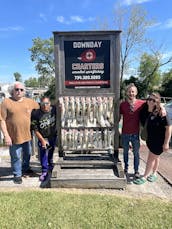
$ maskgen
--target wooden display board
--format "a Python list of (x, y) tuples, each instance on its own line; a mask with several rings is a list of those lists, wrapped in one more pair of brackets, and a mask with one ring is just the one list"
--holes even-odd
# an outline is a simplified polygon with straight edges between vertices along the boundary
[(119, 138), (119, 131), (118, 127), (119, 123), (120, 81), (120, 31), (74, 31), (72, 32), (54, 32), (55, 75), (56, 79), (57, 115), (58, 139), (58, 147), (59, 159), (53, 171), (50, 184), (51, 187), (71, 187), (94, 188), (125, 188), (126, 184), (126, 180), (124, 176), (122, 165), (118, 158)]
[[(99, 96), (106, 97), (113, 96), (114, 114), (114, 121), (113, 126), (115, 130), (114, 133), (114, 152), (116, 152), (116, 158), (117, 156), (119, 141), (118, 125), (119, 115), (120, 80), (120, 31), (77, 31), (73, 32), (54, 32), (54, 46), (55, 62), (56, 84), (56, 96), (58, 101), (60, 97), (69, 96)], [(59, 150), (62, 151), (62, 143), (60, 137), (59, 142)], [(58, 126), (61, 126), (61, 117), (58, 117)], [(58, 131), (59, 136), (61, 136), (61, 127)]]

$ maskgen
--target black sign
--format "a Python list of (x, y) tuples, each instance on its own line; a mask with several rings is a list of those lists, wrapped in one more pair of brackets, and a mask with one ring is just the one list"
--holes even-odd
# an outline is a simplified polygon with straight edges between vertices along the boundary
[(97, 88), (110, 88), (110, 40), (82, 40), (80, 41), (64, 41), (65, 63), (65, 87), (68, 88), (92, 88), (90, 87)]

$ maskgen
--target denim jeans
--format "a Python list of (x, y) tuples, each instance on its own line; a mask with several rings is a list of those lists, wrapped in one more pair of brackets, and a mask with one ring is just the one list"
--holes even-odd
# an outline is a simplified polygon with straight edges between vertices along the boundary
[(18, 177), (21, 176), (22, 176), (22, 170), (25, 171), (27, 171), (29, 169), (30, 165), (31, 147), (31, 142), (29, 141), (21, 144), (14, 144), (11, 146), (9, 148), (11, 159), (11, 166), (13, 171), (13, 175)]
[(122, 138), (123, 154), (125, 170), (129, 170), (128, 169), (129, 164), (128, 166), (129, 157), (128, 159), (129, 147), (130, 142), (131, 144), (133, 149), (134, 161), (134, 171), (137, 172), (138, 172), (139, 168), (139, 153), (140, 143), (139, 134), (122, 134)]
[(42, 145), (40, 141), (38, 141), (38, 145), (40, 153), (40, 160), (42, 168), (42, 172), (48, 172), (48, 170), (52, 170), (53, 168), (53, 155), (55, 147), (56, 141), (56, 137), (53, 138), (48, 140), (48, 141), (50, 148), (51, 149), (46, 149), (42, 147)]

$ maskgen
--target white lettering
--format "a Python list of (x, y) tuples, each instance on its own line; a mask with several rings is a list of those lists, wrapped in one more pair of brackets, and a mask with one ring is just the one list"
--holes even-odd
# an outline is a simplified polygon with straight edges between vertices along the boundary
[(72, 70), (94, 70), (98, 69), (99, 70), (104, 69), (104, 63), (73, 63), (72, 66)]
[(89, 41), (85, 42), (73, 42), (73, 48), (100, 48), (102, 44), (102, 41)]

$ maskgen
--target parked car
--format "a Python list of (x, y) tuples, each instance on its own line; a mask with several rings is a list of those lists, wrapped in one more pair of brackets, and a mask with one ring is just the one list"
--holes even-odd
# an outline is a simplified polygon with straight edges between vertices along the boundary
[(172, 126), (172, 100), (171, 100), (165, 104), (165, 108), (167, 112), (168, 121), (169, 121)]

